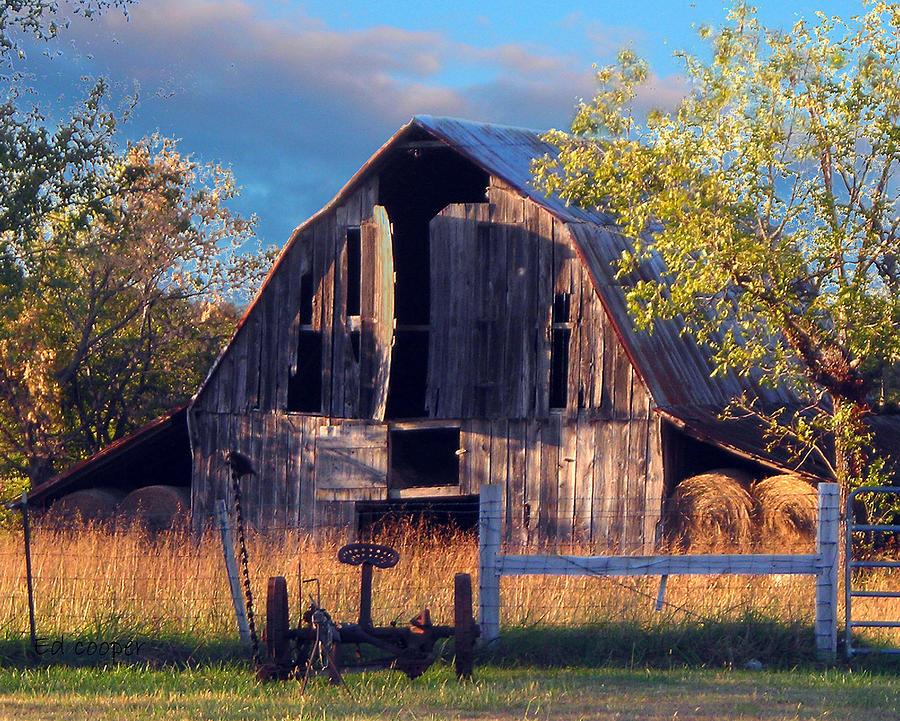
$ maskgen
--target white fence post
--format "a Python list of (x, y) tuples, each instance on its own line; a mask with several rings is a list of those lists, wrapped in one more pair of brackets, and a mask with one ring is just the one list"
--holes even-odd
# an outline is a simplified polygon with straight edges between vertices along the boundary
[(215, 505), (216, 515), (220, 531), (226, 569), (240, 636), (243, 642), (249, 643), (251, 639), (248, 620), (240, 587), (232, 537), (229, 519), (224, 500), (218, 499)]
[(500, 582), (500, 573), (498, 561), (500, 542), (502, 515), (502, 488), (496, 484), (487, 484), (480, 487), (479, 516), (479, 622), (481, 629), (481, 640), (486, 641), (495, 640), (499, 635), (500, 602), (499, 598)]
[(835, 483), (819, 483), (818, 488), (817, 571), (816, 578), (815, 638), (817, 653), (821, 659), (830, 660), (835, 659), (837, 648), (837, 607), (840, 516), (840, 486)]

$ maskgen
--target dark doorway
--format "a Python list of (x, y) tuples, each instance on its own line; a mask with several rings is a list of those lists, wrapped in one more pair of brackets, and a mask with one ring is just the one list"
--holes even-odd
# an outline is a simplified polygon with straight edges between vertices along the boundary
[(360, 501), (356, 503), (356, 508), (359, 538), (373, 538), (386, 531), (390, 531), (404, 524), (434, 526), (436, 530), (443, 529), (470, 532), (478, 529), (479, 495), (472, 495), (447, 498), (427, 498), (404, 500), (374, 501)]
[(459, 485), (459, 456), (460, 432), (458, 428), (421, 428), (419, 429), (392, 429), (389, 438), (390, 457), (389, 484), (391, 489), (399, 489)]

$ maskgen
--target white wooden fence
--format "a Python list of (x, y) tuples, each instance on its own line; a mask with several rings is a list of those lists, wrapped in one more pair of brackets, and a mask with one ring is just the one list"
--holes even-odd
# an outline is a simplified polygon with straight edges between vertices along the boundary
[(482, 640), (493, 640), (499, 636), (500, 600), (500, 576), (532, 575), (647, 576), (736, 574), (741, 575), (798, 574), (815, 575), (816, 581), (815, 635), (817, 651), (824, 660), (834, 658), (837, 647), (836, 627), (840, 497), (838, 484), (821, 482), (818, 487), (818, 525), (816, 554), (764, 554), (621, 556), (521, 555), (505, 555), (500, 553), (502, 514), (502, 488), (498, 485), (483, 485), (480, 490), (479, 543), (479, 620)]

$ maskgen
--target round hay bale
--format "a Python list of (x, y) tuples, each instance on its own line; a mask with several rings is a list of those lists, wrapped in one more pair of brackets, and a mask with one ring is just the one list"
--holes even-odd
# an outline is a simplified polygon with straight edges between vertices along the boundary
[(157, 531), (169, 529), (186, 518), (190, 509), (189, 488), (161, 485), (153, 485), (137, 489), (128, 494), (120, 503), (118, 509), (120, 516), (139, 523), (151, 531)]
[(124, 492), (118, 489), (101, 487), (75, 491), (63, 496), (52, 503), (48, 510), (47, 518), (52, 522), (67, 525), (81, 523), (101, 523), (111, 521), (116, 517), (118, 504), (125, 496)]
[(762, 542), (766, 544), (782, 545), (786, 542), (810, 541), (815, 537), (818, 509), (818, 499), (817, 490), (810, 484), (798, 476), (791, 474), (782, 474), (760, 480), (751, 486), (751, 494), (755, 502), (757, 518)]
[(753, 502), (747, 488), (752, 479), (748, 474), (737, 469), (721, 468), (686, 478), (677, 485), (668, 503), (667, 522), (668, 538), (671, 543), (684, 549), (712, 549), (745, 547), (751, 542), (753, 534)]

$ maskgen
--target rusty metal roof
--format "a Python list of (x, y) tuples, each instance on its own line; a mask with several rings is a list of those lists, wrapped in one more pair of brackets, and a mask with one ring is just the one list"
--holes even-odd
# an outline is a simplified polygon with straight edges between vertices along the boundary
[(553, 158), (558, 155), (557, 148), (542, 139), (542, 134), (538, 131), (451, 118), (416, 115), (410, 124), (424, 129), (436, 136), (478, 165), (501, 178), (524, 194), (532, 198), (565, 222), (582, 222), (608, 224), (612, 222), (608, 215), (597, 210), (584, 209), (569, 205), (558, 196), (546, 194), (535, 187), (531, 168), (534, 161), (545, 156)]
[[(33, 488), (28, 495), (29, 502), (43, 504), (67, 491), (76, 490), (82, 482), (97, 486), (93, 477), (108, 470), (121, 475), (122, 483), (112, 482), (108, 484), (127, 488), (135, 475), (134, 469), (158, 463), (161, 451), (168, 455), (173, 453), (173, 446), (189, 454), (189, 444), (187, 434), (186, 415), (187, 405), (181, 405), (142, 426), (130, 434), (113, 442), (101, 450)], [(159, 478), (158, 483), (171, 483), (171, 479)], [(155, 454), (156, 458), (148, 461)]]

